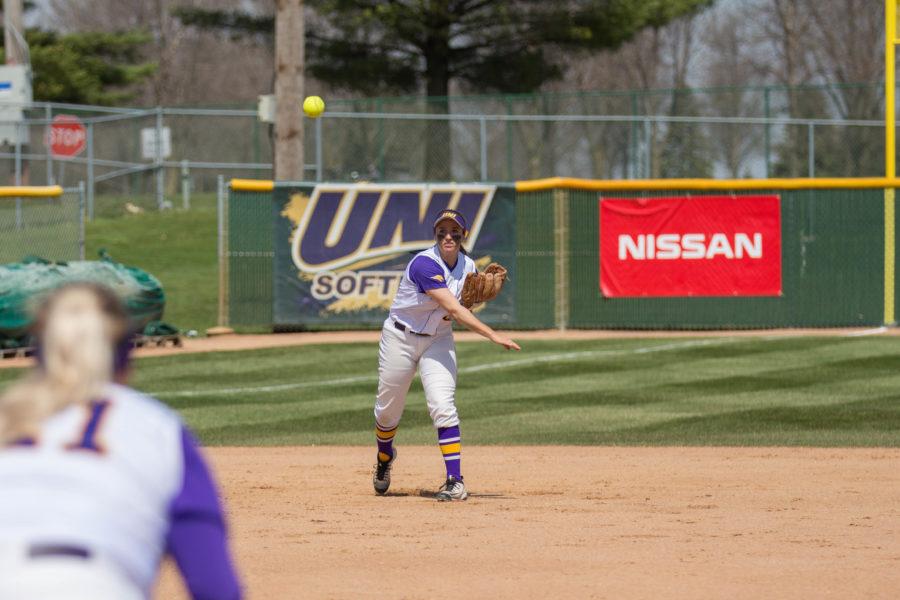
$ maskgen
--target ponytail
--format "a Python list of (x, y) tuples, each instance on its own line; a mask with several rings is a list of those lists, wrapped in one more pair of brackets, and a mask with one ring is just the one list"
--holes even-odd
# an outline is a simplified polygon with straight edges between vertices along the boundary
[(10, 388), (0, 399), (0, 444), (35, 435), (46, 418), (71, 405), (84, 405), (96, 398), (113, 378), (115, 365), (115, 349), (124, 337), (126, 326), (125, 312), (112, 292), (93, 284), (72, 284), (59, 289), (51, 295), (41, 308), (36, 323), (39, 366), (32, 374)]

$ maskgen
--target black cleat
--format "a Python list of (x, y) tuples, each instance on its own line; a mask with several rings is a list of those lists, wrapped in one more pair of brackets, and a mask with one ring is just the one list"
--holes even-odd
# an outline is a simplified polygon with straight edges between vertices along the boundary
[(388, 491), (391, 480), (391, 472), (392, 466), (396, 459), (398, 454), (396, 449), (394, 449), (392, 458), (386, 463), (378, 459), (373, 477), (373, 484), (376, 494), (383, 495)]

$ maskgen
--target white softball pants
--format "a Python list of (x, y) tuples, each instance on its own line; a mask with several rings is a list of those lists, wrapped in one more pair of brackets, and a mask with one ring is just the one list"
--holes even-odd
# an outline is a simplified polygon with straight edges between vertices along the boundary
[(456, 350), (452, 330), (433, 336), (423, 336), (396, 329), (389, 318), (383, 329), (379, 349), (379, 383), (374, 412), (376, 421), (382, 429), (392, 429), (398, 425), (404, 411), (407, 394), (417, 368), (423, 385), (427, 406), (435, 428), (449, 427), (459, 424), (455, 401), (457, 370)]

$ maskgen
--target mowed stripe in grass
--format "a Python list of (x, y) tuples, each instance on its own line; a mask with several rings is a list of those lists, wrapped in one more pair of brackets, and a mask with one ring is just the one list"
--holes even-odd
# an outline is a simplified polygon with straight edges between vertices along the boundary
[[(457, 402), (467, 443), (492, 444), (781, 445), (843, 446), (897, 446), (900, 440), (900, 341), (893, 338), (790, 338), (767, 339), (629, 340), (529, 342), (522, 353), (507, 353), (483, 341), (458, 344), (460, 371)], [(373, 343), (264, 350), (255, 352), (207, 355), (196, 365), (193, 360), (150, 359), (142, 367), (138, 386), (156, 392), (182, 412), (208, 444), (371, 444), (372, 406), (376, 386), (377, 348)], [(407, 443), (430, 443), (435, 440), (419, 380), (414, 381), (398, 440)], [(166, 392), (276, 387), (288, 389), (167, 398)], [(188, 371), (169, 380), (152, 376), (151, 369), (172, 367)]]
[[(900, 339), (888, 337), (778, 337), (760, 338), (636, 339), (581, 341), (528, 341), (523, 352), (510, 354), (486, 342), (458, 343), (460, 374), (457, 395), (465, 443), (480, 444), (899, 446), (900, 438)], [(368, 343), (312, 346), (150, 358), (137, 361), (134, 387), (154, 393), (179, 411), (208, 445), (372, 444), (372, 407), (377, 381), (377, 344)], [(418, 379), (413, 383), (397, 443), (434, 443), (435, 437)], [(0, 380), (9, 379), (9, 371), (0, 373)]]

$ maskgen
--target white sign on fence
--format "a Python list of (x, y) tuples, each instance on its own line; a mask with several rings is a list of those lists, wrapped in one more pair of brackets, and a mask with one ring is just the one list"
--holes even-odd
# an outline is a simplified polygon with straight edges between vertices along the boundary
[(171, 154), (171, 135), (169, 126), (160, 128), (160, 136), (161, 140), (157, 140), (157, 128), (145, 128), (141, 129), (141, 139), (142, 159), (157, 159), (157, 147), (161, 142), (161, 158), (168, 158)]
[(32, 93), (30, 69), (23, 65), (0, 65), (0, 144), (5, 143), (14, 145), (18, 142), (23, 145), (29, 144), (29, 128), (27, 124), (20, 124), (24, 118), (23, 108), (32, 103)]

